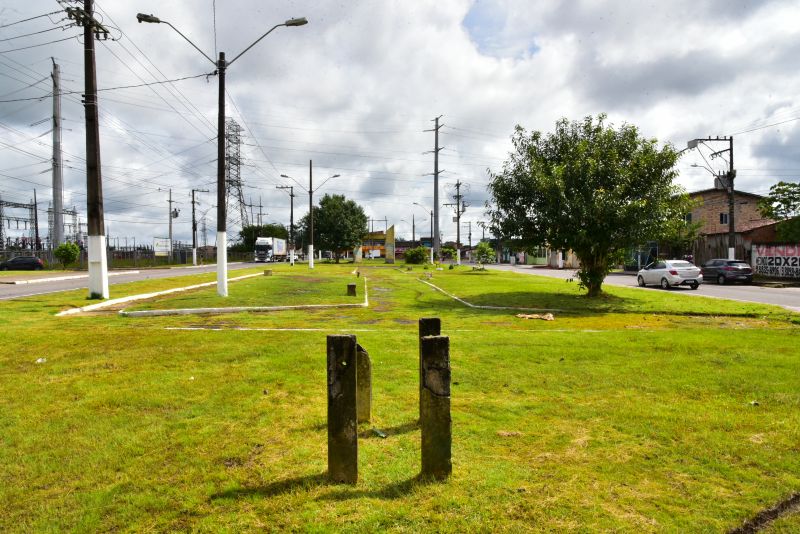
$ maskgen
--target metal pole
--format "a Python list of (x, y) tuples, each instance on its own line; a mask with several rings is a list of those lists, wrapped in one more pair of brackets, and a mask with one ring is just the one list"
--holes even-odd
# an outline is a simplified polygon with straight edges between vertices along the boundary
[(169, 263), (171, 264), (173, 260), (173, 243), (172, 220), (172, 207), (171, 188), (169, 189), (168, 210), (168, 217), (169, 239)]
[(39, 250), (40, 246), (40, 240), (38, 222), (38, 205), (36, 191), (34, 187), (33, 194), (33, 198), (34, 230), (34, 238), (33, 249), (34, 251)]
[(293, 211), (293, 200), (294, 196), (293, 191), (293, 186), (290, 186), (290, 233), (291, 253), (290, 264), (294, 267), (295, 246), (294, 237)]
[(415, 220), (413, 212), (412, 214), (412, 247), (414, 247), (415, 241)]
[(439, 126), (439, 116), (435, 120), (435, 135), (434, 158), (434, 209), (435, 215), (434, 228), (435, 234), (432, 235), (433, 240), (432, 245), (436, 255), (441, 260), (441, 246), (439, 236), (439, 185), (438, 181), (439, 177), (438, 156), (439, 148), (438, 144)]
[(310, 232), (309, 238), (310, 242), (308, 250), (309, 260), (309, 268), (314, 269), (314, 229), (313, 206), (313, 202), (312, 195), (313, 197), (312, 178), (312, 160), (309, 160), (309, 210)]
[(729, 191), (729, 228), (728, 259), (735, 259), (735, 245), (736, 241), (735, 234), (735, 223), (734, 219), (735, 213), (735, 204), (734, 181), (735, 174), (734, 167), (733, 137), (729, 137), (729, 148), (730, 154), (728, 179)]
[(105, 231), (102, 188), (96, 81), (94, 33), (93, 0), (84, 0), (85, 15), (88, 19), (84, 26), (85, 93), (84, 97), (86, 132), (86, 149), (87, 189), (89, 299), (109, 298)]
[(61, 104), (60, 81), (60, 69), (53, 59), (53, 70), (52, 74), (53, 84), (53, 178), (52, 182), (53, 192), (53, 234), (51, 237), (51, 248), (55, 249), (64, 242), (63, 223), (63, 176), (61, 146)]
[(197, 264), (197, 241), (196, 243), (197, 231), (196, 215), (195, 204), (195, 194), (196, 190), (192, 189), (191, 193), (192, 195), (192, 261), (194, 266), (198, 265)]
[(225, 78), (226, 64), (224, 52), (219, 52), (219, 58), (217, 64), (217, 69), (219, 81), (218, 108), (217, 181), (217, 291), (219, 296), (228, 297), (227, 276), (227, 249), (225, 191)]

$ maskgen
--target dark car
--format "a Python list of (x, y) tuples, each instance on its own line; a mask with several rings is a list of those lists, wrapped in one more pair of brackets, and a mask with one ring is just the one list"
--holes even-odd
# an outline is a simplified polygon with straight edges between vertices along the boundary
[(750, 265), (746, 261), (734, 259), (712, 259), (703, 264), (702, 268), (702, 272), (706, 280), (715, 280), (719, 285), (735, 282), (742, 282), (746, 284), (752, 283), (753, 277), (753, 271)]
[(44, 268), (44, 265), (41, 259), (33, 256), (19, 256), (0, 263), (0, 270), (40, 270)]

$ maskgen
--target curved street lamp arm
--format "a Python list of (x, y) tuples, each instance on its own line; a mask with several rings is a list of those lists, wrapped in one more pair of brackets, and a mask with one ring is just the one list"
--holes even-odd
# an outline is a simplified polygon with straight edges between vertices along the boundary
[(286, 23), (282, 23), (274, 26), (255, 41), (249, 46), (231, 60), (227, 62), (227, 66), (229, 66), (245, 53), (259, 42), (270, 33), (277, 28), (281, 26), (286, 26)]
[(168, 21), (160, 20), (160, 23), (166, 24), (172, 28), (207, 59), (214, 65), (217, 66), (217, 62), (211, 58), (196, 45), (187, 37), (174, 26), (170, 23)]
[(328, 181), (333, 178), (336, 178), (340, 176), (339, 174), (334, 174), (326, 179), (313, 190), (313, 192), (315, 192), (319, 190)]

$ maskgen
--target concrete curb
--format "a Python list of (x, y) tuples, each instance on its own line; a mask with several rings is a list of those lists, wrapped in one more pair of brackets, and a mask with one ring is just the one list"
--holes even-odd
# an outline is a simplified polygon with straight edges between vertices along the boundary
[[(250, 312), (286, 311), (308, 309), (355, 308), (359, 307), (364, 308), (368, 307), (369, 303), (367, 289), (367, 280), (364, 276), (364, 302), (357, 304), (343, 303), (345, 304), (314, 304), (282, 306), (237, 307), (215, 308), (198, 308), (163, 310), (152, 310), (132, 311), (120, 310), (119, 314), (125, 317), (152, 317), (186, 315), (205, 315)], [(255, 275), (248, 275), (245, 277), (256, 276), (260, 276), (260, 273)]]
[[(73, 315), (85, 312), (93, 311), (123, 303), (146, 299), (168, 294), (206, 287), (217, 284), (217, 281), (213, 281), (180, 288), (175, 288), (158, 292), (136, 295), (109, 300), (89, 305), (83, 307), (66, 310), (60, 312), (55, 316), (62, 316)], [(228, 282), (236, 281), (263, 275), (260, 273), (256, 273), (228, 279)]]
[[(31, 284), (58, 281), (77, 279), (88, 278), (88, 274), (83, 275), (76, 275), (44, 278), (40, 278), (28, 280), (0, 281), (0, 283), (17, 285), (24, 284)], [(109, 272), (107, 276), (114, 276), (134, 274), (138, 274), (141, 272), (137, 270), (135, 271)]]
[(519, 307), (497, 306), (475, 305), (464, 300), (422, 279), (417, 280), (429, 286), (451, 298), (463, 304), (468, 307), (476, 309), (500, 310), (523, 311), (546, 312), (553, 312), (566, 313), (564, 309), (542, 308), (529, 308)]

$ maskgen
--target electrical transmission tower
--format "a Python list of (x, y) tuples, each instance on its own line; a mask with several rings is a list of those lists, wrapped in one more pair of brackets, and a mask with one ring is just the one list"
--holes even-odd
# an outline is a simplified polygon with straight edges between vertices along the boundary
[[(239, 237), (235, 232), (231, 235), (232, 227), (244, 228), (249, 225), (247, 206), (243, 194), (243, 184), (241, 176), (241, 146), (243, 129), (234, 119), (230, 118), (226, 120), (225, 131), (225, 159), (226, 181), (226, 212), (228, 216), (228, 228), (230, 240)], [(232, 204), (238, 204), (238, 212), (230, 208)]]

